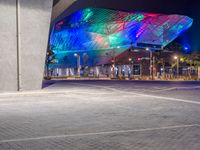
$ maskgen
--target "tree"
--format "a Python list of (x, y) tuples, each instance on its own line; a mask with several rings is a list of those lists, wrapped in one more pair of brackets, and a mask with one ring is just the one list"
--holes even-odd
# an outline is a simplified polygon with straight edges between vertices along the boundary
[(46, 66), (47, 76), (49, 79), (49, 64), (53, 64), (57, 62), (56, 58), (55, 57), (55, 53), (53, 51), (53, 46), (49, 45), (48, 44), (46, 59)]
[(190, 66), (189, 75), (191, 78), (191, 71), (193, 67), (195, 70), (198, 70), (198, 68), (200, 65), (200, 54), (196, 54), (194, 53), (190, 55), (183, 55), (181, 59), (181, 62), (183, 62)]
[(161, 66), (163, 69), (163, 74), (165, 77), (165, 69), (166, 63), (167, 59), (166, 61), (166, 56), (163, 56), (163, 53), (160, 49), (159, 51), (155, 51), (154, 58), (155, 56), (155, 63), (157, 70), (160, 70)]

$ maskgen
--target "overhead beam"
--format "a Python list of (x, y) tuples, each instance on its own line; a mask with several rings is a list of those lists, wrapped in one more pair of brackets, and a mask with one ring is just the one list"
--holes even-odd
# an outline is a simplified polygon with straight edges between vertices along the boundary
[(53, 8), (52, 12), (52, 16), (51, 20), (54, 20), (66, 10), (72, 3), (76, 1), (77, 0), (60, 0)]

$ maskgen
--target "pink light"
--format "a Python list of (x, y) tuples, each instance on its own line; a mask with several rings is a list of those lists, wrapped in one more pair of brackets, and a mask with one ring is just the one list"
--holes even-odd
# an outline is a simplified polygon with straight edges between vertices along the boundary
[(151, 17), (155, 17), (160, 15), (158, 14), (148, 13), (146, 14), (144, 15), (146, 16)]
[(115, 31), (113, 32), (116, 33), (117, 33), (123, 30), (123, 23), (117, 23), (117, 27)]
[(56, 24), (56, 29), (59, 30), (61, 29), (61, 25), (65, 24), (64, 23), (64, 21), (61, 21)]

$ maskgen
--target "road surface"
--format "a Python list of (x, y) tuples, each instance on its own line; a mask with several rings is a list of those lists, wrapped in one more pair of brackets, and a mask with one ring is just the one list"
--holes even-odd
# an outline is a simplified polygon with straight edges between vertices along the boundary
[(46, 88), (40, 91), (16, 93), (8, 93), (0, 94), (0, 150), (162, 150), (199, 150), (200, 146), (200, 82), (160, 82), (130, 81), (62, 81), (52, 82), (45, 83)]

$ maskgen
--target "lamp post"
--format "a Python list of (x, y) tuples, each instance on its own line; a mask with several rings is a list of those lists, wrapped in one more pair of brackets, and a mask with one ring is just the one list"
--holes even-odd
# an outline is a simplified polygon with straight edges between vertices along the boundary
[(154, 66), (153, 53), (149, 48), (144, 49), (149, 52), (150, 56), (149, 55), (150, 59), (150, 76), (153, 81), (154, 77), (153, 68)]
[(77, 59), (77, 74), (79, 78), (80, 76), (80, 54), (75, 53), (74, 55)]
[(177, 68), (177, 72), (176, 70), (177, 74), (177, 78), (179, 75), (179, 57), (178, 56), (174, 56), (175, 61), (176, 59), (177, 66), (176, 64)]
[(128, 74), (129, 76), (129, 80), (131, 77), (132, 72), (133, 74), (133, 68), (134, 58), (133, 57), (128, 59), (131, 64), (131, 67), (128, 69), (130, 69)]
[[(114, 49), (113, 49), (110, 54), (112, 58), (111, 62), (112, 62), (113, 73), (113, 77), (117, 76), (116, 75), (115, 68), (116, 70), (116, 55), (115, 57), (116, 53)], [(117, 71), (118, 73), (118, 70)]]

